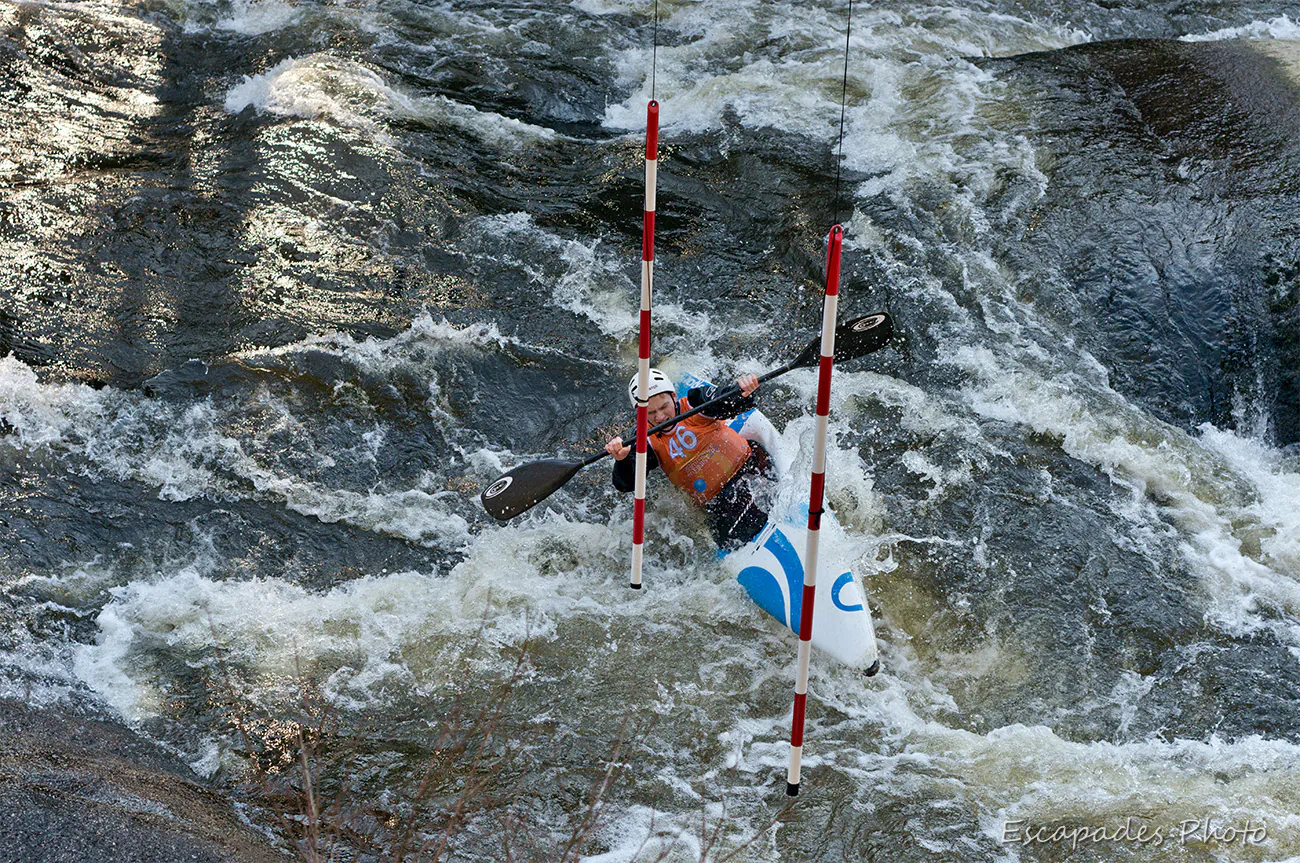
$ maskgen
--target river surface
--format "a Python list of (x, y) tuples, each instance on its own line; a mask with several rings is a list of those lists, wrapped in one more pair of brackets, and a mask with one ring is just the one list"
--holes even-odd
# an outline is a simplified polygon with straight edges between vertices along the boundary
[[(54, 712), (115, 718), (169, 748), (278, 837), (267, 799), (249, 790), (249, 759), (294, 761), (299, 728), (328, 707), (317, 746), (347, 753), (319, 781), (381, 823), (431, 766), (438, 806), (478, 775), (470, 757), (444, 759), (443, 723), (499, 704), (491, 762), (509, 798), (471, 811), (454, 841), (456, 860), (501, 860), (504, 812), (542, 860), (572, 834), (611, 763), (623, 766), (577, 852), (594, 861), (733, 859), (762, 861), (1283, 860), (1300, 856), (1300, 99), (1300, 2), (971, 2), (854, 4), (840, 186), (835, 181), (847, 3), (756, 0), (658, 3), (603, 0), (522, 3), (256, 0), (0, 4), (0, 695)], [(635, 367), (645, 103), (662, 102), (653, 353), (663, 369), (723, 379), (785, 363), (819, 326), (824, 236), (837, 218), (846, 226), (842, 315), (890, 310), (900, 335), (889, 348), (836, 370), (827, 494), (846, 532), (826, 553), (852, 563), (867, 584), (883, 659), (874, 679), (814, 656), (802, 797), (782, 812), (795, 642), (751, 605), (717, 562), (704, 520), (663, 482), (651, 482), (644, 591), (627, 590), (631, 504), (593, 467), (537, 508), (503, 526), (481, 511), (477, 490), (522, 460), (590, 452), (629, 419), (624, 385)], [(812, 454), (813, 372), (800, 370), (759, 391), (804, 476)]]

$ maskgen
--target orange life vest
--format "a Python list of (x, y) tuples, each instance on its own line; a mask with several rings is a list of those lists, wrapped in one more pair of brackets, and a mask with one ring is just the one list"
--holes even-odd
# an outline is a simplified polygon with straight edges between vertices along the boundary
[[(723, 421), (696, 414), (678, 423), (672, 429), (652, 435), (649, 440), (660, 465), (672, 483), (683, 489), (698, 503), (706, 503), (715, 496), (749, 458), (751, 452), (748, 442)], [(686, 398), (680, 398), (678, 413), (691, 409)]]

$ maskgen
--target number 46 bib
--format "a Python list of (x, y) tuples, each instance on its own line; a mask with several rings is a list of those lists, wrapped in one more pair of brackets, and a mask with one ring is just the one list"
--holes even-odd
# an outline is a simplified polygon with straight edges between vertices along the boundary
[[(706, 418), (698, 414), (680, 422), (671, 429), (651, 436), (650, 443), (662, 468), (671, 482), (683, 489), (698, 503), (705, 503), (714, 497), (748, 459), (751, 452), (747, 441), (720, 420)], [(683, 397), (679, 402), (678, 412), (689, 410), (691, 405)]]

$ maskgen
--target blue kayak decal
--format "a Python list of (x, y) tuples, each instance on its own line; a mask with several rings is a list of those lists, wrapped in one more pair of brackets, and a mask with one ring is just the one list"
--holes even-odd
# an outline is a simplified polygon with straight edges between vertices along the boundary
[(839, 595), (841, 590), (847, 585), (852, 583), (853, 579), (852, 572), (848, 571), (840, 575), (832, 585), (831, 594), (831, 598), (834, 605), (841, 610), (847, 612), (864, 611), (864, 606), (860, 603), (849, 606), (842, 603)]
[(801, 609), (804, 569), (796, 551), (786, 536), (778, 529), (773, 529), (762, 545), (772, 554), (783, 569), (788, 589), (783, 591), (776, 574), (763, 567), (755, 566), (745, 567), (737, 576), (738, 581), (750, 596), (752, 600), (775, 619), (788, 627), (797, 635)]

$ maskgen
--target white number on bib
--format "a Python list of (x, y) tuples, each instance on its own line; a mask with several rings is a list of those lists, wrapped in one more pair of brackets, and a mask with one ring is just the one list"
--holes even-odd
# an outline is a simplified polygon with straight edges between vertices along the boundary
[(679, 426), (676, 430), (674, 438), (670, 439), (668, 443), (669, 455), (676, 460), (682, 458), (687, 450), (693, 450), (698, 442), (696, 435), (687, 428)]

